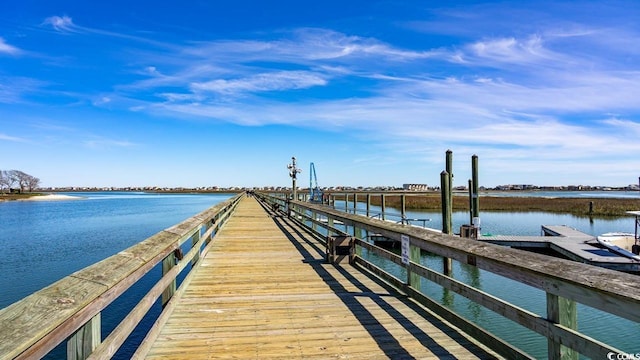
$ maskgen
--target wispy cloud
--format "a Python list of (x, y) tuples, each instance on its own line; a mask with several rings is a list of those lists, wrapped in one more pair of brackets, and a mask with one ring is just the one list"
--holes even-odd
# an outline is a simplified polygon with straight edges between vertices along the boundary
[(1, 37), (0, 38), (0, 54), (17, 55), (19, 55), (23, 51), (18, 48), (9, 44)]
[(2, 133), (0, 133), (0, 141), (19, 142), (29, 142), (26, 139), (9, 135)]
[(43, 25), (47, 25), (51, 27), (55, 30), (61, 32), (65, 32), (72, 33), (77, 32), (81, 30), (81, 28), (74, 24), (72, 18), (68, 16), (64, 15), (65, 16), (52, 16), (47, 18), (43, 21)]
[(14, 76), (4, 76), (0, 75), (0, 103), (5, 103), (9, 104), (14, 103), (26, 103), (25, 96), (40, 92), (46, 86), (45, 82), (36, 79)]
[(194, 83), (190, 86), (193, 91), (200, 91), (222, 93), (255, 92), (272, 91), (278, 91), (307, 88), (309, 87), (327, 85), (327, 80), (318, 74), (305, 71), (278, 71), (278, 72), (255, 74), (246, 78), (236, 79), (218, 79), (201, 83)]
[(219, 59), (231, 59), (245, 63), (257, 60), (274, 60), (291, 62), (333, 60), (348, 58), (372, 58), (376, 57), (397, 61), (409, 60), (433, 57), (438, 52), (426, 51), (414, 51), (397, 48), (376, 39), (350, 35), (328, 29), (314, 28), (303, 28), (279, 34), (279, 38), (264, 40), (224, 40), (194, 43), (194, 45), (183, 49), (183, 54), (195, 57), (211, 57)]
[(121, 140), (102, 138), (95, 138), (93, 139), (87, 139), (82, 142), (85, 147), (95, 149), (121, 148), (129, 148), (133, 147), (138, 146), (138, 144), (125, 140)]

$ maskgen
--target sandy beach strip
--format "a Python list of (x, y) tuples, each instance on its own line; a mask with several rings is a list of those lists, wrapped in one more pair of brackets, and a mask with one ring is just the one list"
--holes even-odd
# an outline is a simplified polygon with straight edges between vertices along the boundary
[(49, 201), (72, 200), (81, 200), (85, 197), (67, 195), (61, 194), (45, 194), (47, 195), (42, 195), (34, 196), (27, 198), (23, 199), (19, 199), (16, 201)]

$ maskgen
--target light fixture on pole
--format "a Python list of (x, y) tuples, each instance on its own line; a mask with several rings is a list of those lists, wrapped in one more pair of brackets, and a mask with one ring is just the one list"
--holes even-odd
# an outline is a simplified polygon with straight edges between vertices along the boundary
[(296, 184), (297, 174), (301, 172), (302, 172), (302, 170), (296, 167), (296, 158), (292, 156), (292, 163), (287, 166), (289, 170), (289, 175), (292, 179), (292, 193), (293, 200), (298, 200), (297, 197), (297, 191)]

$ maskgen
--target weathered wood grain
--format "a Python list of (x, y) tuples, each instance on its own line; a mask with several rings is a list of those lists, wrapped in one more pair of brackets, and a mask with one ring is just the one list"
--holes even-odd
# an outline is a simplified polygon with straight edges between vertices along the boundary
[(178, 291), (170, 303), (170, 313), (156, 337), (147, 339), (151, 344), (146, 357), (150, 359), (224, 359), (228, 358), (255, 359), (309, 359), (346, 358), (365, 359), (454, 357), (459, 358), (493, 358), (497, 356), (433, 315), (425, 318), (426, 310), (407, 299), (398, 296), (349, 266), (339, 267), (326, 263), (324, 246), (285, 217), (273, 217), (251, 197), (241, 201), (234, 215), (217, 234), (207, 255), (201, 258), (184, 291)]

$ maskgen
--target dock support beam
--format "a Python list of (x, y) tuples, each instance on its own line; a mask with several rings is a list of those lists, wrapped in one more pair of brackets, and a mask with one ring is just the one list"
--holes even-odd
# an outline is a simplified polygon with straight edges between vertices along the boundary
[(381, 194), (381, 219), (384, 220), (385, 220), (385, 209), (386, 205), (385, 202), (385, 194)]

